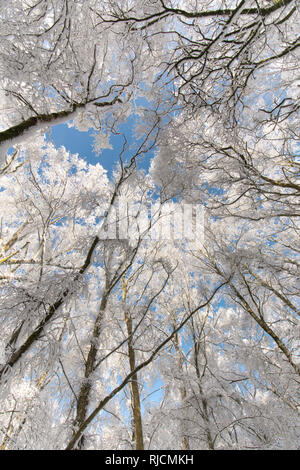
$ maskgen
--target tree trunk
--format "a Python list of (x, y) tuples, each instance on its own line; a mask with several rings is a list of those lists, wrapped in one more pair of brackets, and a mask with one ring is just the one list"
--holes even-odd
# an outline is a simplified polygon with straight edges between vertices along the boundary
[[(84, 378), (82, 382), (77, 400), (77, 405), (76, 416), (74, 422), (74, 433), (84, 422), (87, 416), (87, 411), (89, 402), (90, 394), (92, 387), (91, 376), (94, 370), (98, 348), (98, 343), (100, 335), (101, 329), (101, 325), (109, 294), (108, 294), (107, 289), (102, 298), (98, 315), (95, 322), (93, 332), (92, 338), (88, 355), (85, 366)], [(77, 449), (83, 448), (85, 443), (85, 438), (83, 434), (79, 442), (78, 441)]]
[[(180, 348), (178, 334), (177, 332), (174, 336), (174, 342), (176, 354), (177, 364), (181, 378), (183, 377), (183, 365), (182, 358), (180, 352)], [(190, 450), (189, 438), (186, 434), (186, 427), (184, 422), (183, 424), (183, 433), (182, 442), (181, 444), (182, 450)], [(184, 381), (181, 381), (180, 390), (180, 397), (181, 395), (182, 404), (184, 404), (187, 395), (186, 388), (183, 382)], [(173, 328), (176, 328), (175, 324)]]
[[(132, 403), (133, 415), (134, 437), (135, 442), (136, 446), (136, 450), (144, 450), (143, 432), (141, 411), (139, 390), (138, 383), (138, 379), (137, 374), (133, 374), (131, 381), (131, 389)], [(127, 328), (128, 340), (128, 354), (129, 358), (130, 372), (134, 371), (136, 367), (135, 354), (133, 343), (132, 332), (133, 332), (132, 325), (132, 320), (130, 314), (126, 308), (127, 286), (126, 280), (123, 277), (122, 281), (123, 293), (122, 298), (124, 306), (124, 312), (125, 320)]]
[[(136, 445), (136, 450), (144, 450), (143, 433), (141, 412), (140, 399), (138, 384), (138, 379), (137, 374), (133, 374), (131, 381), (132, 405), (133, 411), (134, 433), (134, 437)], [(125, 319), (127, 327), (128, 338), (128, 351), (130, 367), (130, 373), (134, 370), (136, 366), (135, 357), (135, 353), (133, 345), (132, 336), (132, 320), (129, 313), (125, 310)]]

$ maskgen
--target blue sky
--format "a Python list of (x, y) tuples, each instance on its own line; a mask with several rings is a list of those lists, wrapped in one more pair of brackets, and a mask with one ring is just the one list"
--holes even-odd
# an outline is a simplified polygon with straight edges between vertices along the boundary
[[(114, 167), (119, 161), (119, 154), (123, 145), (123, 138), (119, 135), (111, 135), (110, 142), (112, 149), (104, 149), (99, 156), (93, 151), (93, 135), (96, 131), (92, 128), (87, 132), (78, 131), (75, 127), (68, 127), (67, 123), (52, 126), (51, 135), (51, 139), (56, 148), (63, 146), (74, 155), (78, 153), (80, 157), (86, 159), (88, 163), (95, 165), (96, 163), (100, 163), (108, 172), (108, 176), (110, 179)], [(133, 146), (136, 142), (136, 138), (134, 135), (134, 129), (137, 117), (133, 115), (125, 123), (120, 126), (120, 133), (124, 133), (128, 142), (129, 147)], [(154, 155), (154, 151), (151, 151), (140, 160), (137, 162), (138, 168), (148, 170), (150, 162)], [(127, 155), (130, 159), (130, 149), (125, 154), (125, 159)], [(49, 137), (49, 131), (47, 134), (47, 140)]]

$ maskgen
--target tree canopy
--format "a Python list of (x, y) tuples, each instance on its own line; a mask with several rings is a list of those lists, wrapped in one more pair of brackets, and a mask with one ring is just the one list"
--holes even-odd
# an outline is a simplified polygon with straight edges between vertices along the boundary
[[(99, 449), (132, 450), (299, 449), (299, 313), (300, 194), (299, 115), (300, 101), (299, 56), (300, 4), (295, 0), (13, 0), (0, 3), (0, 418), (0, 449)], [(94, 165), (83, 153), (72, 154), (63, 146), (55, 146), (50, 130), (63, 122), (83, 133), (93, 130), (94, 152), (99, 161)], [(104, 148), (113, 148), (113, 175), (109, 175), (101, 158)], [(121, 146), (113, 145), (117, 136)]]

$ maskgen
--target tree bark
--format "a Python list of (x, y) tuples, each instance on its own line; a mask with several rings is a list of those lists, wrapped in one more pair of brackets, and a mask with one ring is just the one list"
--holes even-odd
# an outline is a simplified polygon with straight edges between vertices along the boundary
[[(76, 415), (74, 423), (74, 434), (82, 425), (86, 419), (92, 385), (91, 376), (94, 370), (98, 348), (98, 344), (101, 331), (101, 326), (109, 295), (108, 291), (106, 290), (101, 301), (98, 315), (95, 322), (91, 341), (87, 359), (85, 365), (84, 378), (82, 382), (77, 400), (77, 404)], [(83, 434), (77, 445), (77, 449), (82, 449), (85, 444), (85, 437)]]
[[(139, 389), (138, 384), (138, 378), (137, 373), (133, 373), (131, 380), (131, 387), (132, 405), (133, 415), (134, 437), (135, 442), (136, 446), (136, 450), (144, 450), (143, 430), (142, 421), (140, 399)], [(124, 311), (125, 321), (127, 329), (128, 339), (128, 351), (130, 370), (131, 374), (135, 370), (136, 366), (135, 355), (132, 333), (133, 335), (132, 320), (131, 316), (126, 307), (127, 288), (127, 284), (125, 279), (123, 277), (122, 282), (122, 299), (124, 307)]]
[[(144, 450), (143, 430), (142, 423), (141, 408), (140, 401), (140, 397), (138, 383), (138, 377), (136, 372), (132, 377), (131, 382), (132, 404), (133, 411), (134, 433), (134, 437), (136, 445), (136, 450)], [(136, 367), (135, 355), (135, 351), (133, 346), (132, 333), (132, 320), (130, 314), (125, 310), (125, 320), (127, 328), (128, 338), (128, 351), (130, 368), (130, 372), (134, 371)]]
[[(176, 354), (177, 364), (181, 379), (183, 376), (183, 365), (179, 342), (178, 333), (176, 332), (174, 336), (174, 342)], [(181, 444), (182, 450), (190, 450), (189, 438), (188, 437), (186, 433), (186, 427), (184, 422), (183, 425), (183, 433), (182, 442)], [(182, 380), (181, 382), (180, 389), (180, 394), (182, 403), (183, 405), (186, 399), (187, 395), (187, 393), (186, 388)], [(174, 328), (175, 330), (175, 326), (174, 324)]]

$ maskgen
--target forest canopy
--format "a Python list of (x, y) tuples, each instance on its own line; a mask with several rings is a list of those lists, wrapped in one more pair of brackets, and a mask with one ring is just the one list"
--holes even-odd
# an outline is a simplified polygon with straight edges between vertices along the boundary
[[(0, 2), (0, 450), (76, 450), (136, 450), (299, 449), (299, 345), (300, 161), (299, 142), (300, 77), (299, 73), (300, 7), (298, 0), (13, 0)], [(89, 150), (72, 153), (64, 146), (56, 145), (51, 132), (62, 123), (93, 137), (93, 162)], [(112, 173), (105, 168), (103, 152), (110, 148)]]

